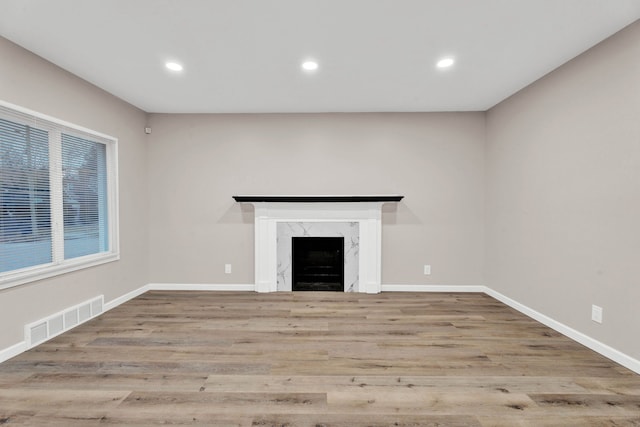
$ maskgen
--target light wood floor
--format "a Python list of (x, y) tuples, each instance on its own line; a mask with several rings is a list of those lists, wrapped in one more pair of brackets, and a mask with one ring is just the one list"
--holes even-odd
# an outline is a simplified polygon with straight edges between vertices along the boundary
[(62, 426), (186, 424), (230, 426), (640, 426), (640, 377), (483, 294), (384, 293), (377, 295), (326, 293), (149, 292), (0, 366), (0, 424), (58, 425)]

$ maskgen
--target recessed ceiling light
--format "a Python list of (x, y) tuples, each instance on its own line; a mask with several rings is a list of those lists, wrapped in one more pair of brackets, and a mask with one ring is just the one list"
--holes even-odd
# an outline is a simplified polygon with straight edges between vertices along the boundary
[(436, 64), (438, 68), (446, 68), (451, 67), (454, 63), (455, 62), (453, 58), (449, 57), (439, 60)]
[(318, 63), (310, 60), (311, 61), (306, 61), (302, 63), (301, 67), (306, 71), (314, 71), (318, 69)]
[(173, 71), (181, 71), (183, 70), (183, 66), (181, 64), (174, 62), (168, 62), (166, 63), (165, 64), (166, 68)]

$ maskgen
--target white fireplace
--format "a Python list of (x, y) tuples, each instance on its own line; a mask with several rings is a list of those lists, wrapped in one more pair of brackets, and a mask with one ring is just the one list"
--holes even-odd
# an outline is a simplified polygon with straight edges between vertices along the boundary
[(347, 227), (357, 231), (357, 233), (346, 236), (350, 241), (357, 242), (357, 258), (345, 258), (346, 262), (352, 261), (358, 265), (349, 278), (355, 274), (356, 282), (350, 279), (345, 281), (345, 291), (373, 293), (379, 293), (381, 289), (381, 210), (384, 203), (400, 201), (403, 196), (391, 195), (381, 196), (234, 196), (235, 200), (242, 203), (252, 203), (255, 208), (255, 291), (260, 292), (278, 292), (278, 278), (280, 273), (281, 290), (289, 290), (281, 284), (286, 281), (286, 254), (280, 246), (280, 255), (278, 255), (278, 229), (282, 238), (289, 238), (297, 232), (287, 233), (286, 228), (306, 230), (307, 235), (344, 235), (343, 230)]

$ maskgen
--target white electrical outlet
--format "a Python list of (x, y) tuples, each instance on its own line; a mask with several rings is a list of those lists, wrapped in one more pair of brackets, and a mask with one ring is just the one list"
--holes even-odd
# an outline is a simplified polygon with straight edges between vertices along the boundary
[(230, 264), (225, 264), (225, 274), (231, 274), (232, 270), (232, 265)]
[(431, 266), (429, 265), (424, 265), (424, 275), (431, 275)]
[(603, 321), (603, 308), (595, 305), (592, 305), (592, 317), (591, 315), (592, 320), (598, 323), (602, 323)]

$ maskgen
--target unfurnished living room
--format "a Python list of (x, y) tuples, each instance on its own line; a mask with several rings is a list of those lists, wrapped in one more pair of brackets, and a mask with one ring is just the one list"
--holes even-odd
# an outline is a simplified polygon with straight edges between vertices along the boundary
[(0, 0), (0, 424), (62, 426), (123, 425), (290, 426), (640, 426), (640, 0)]

